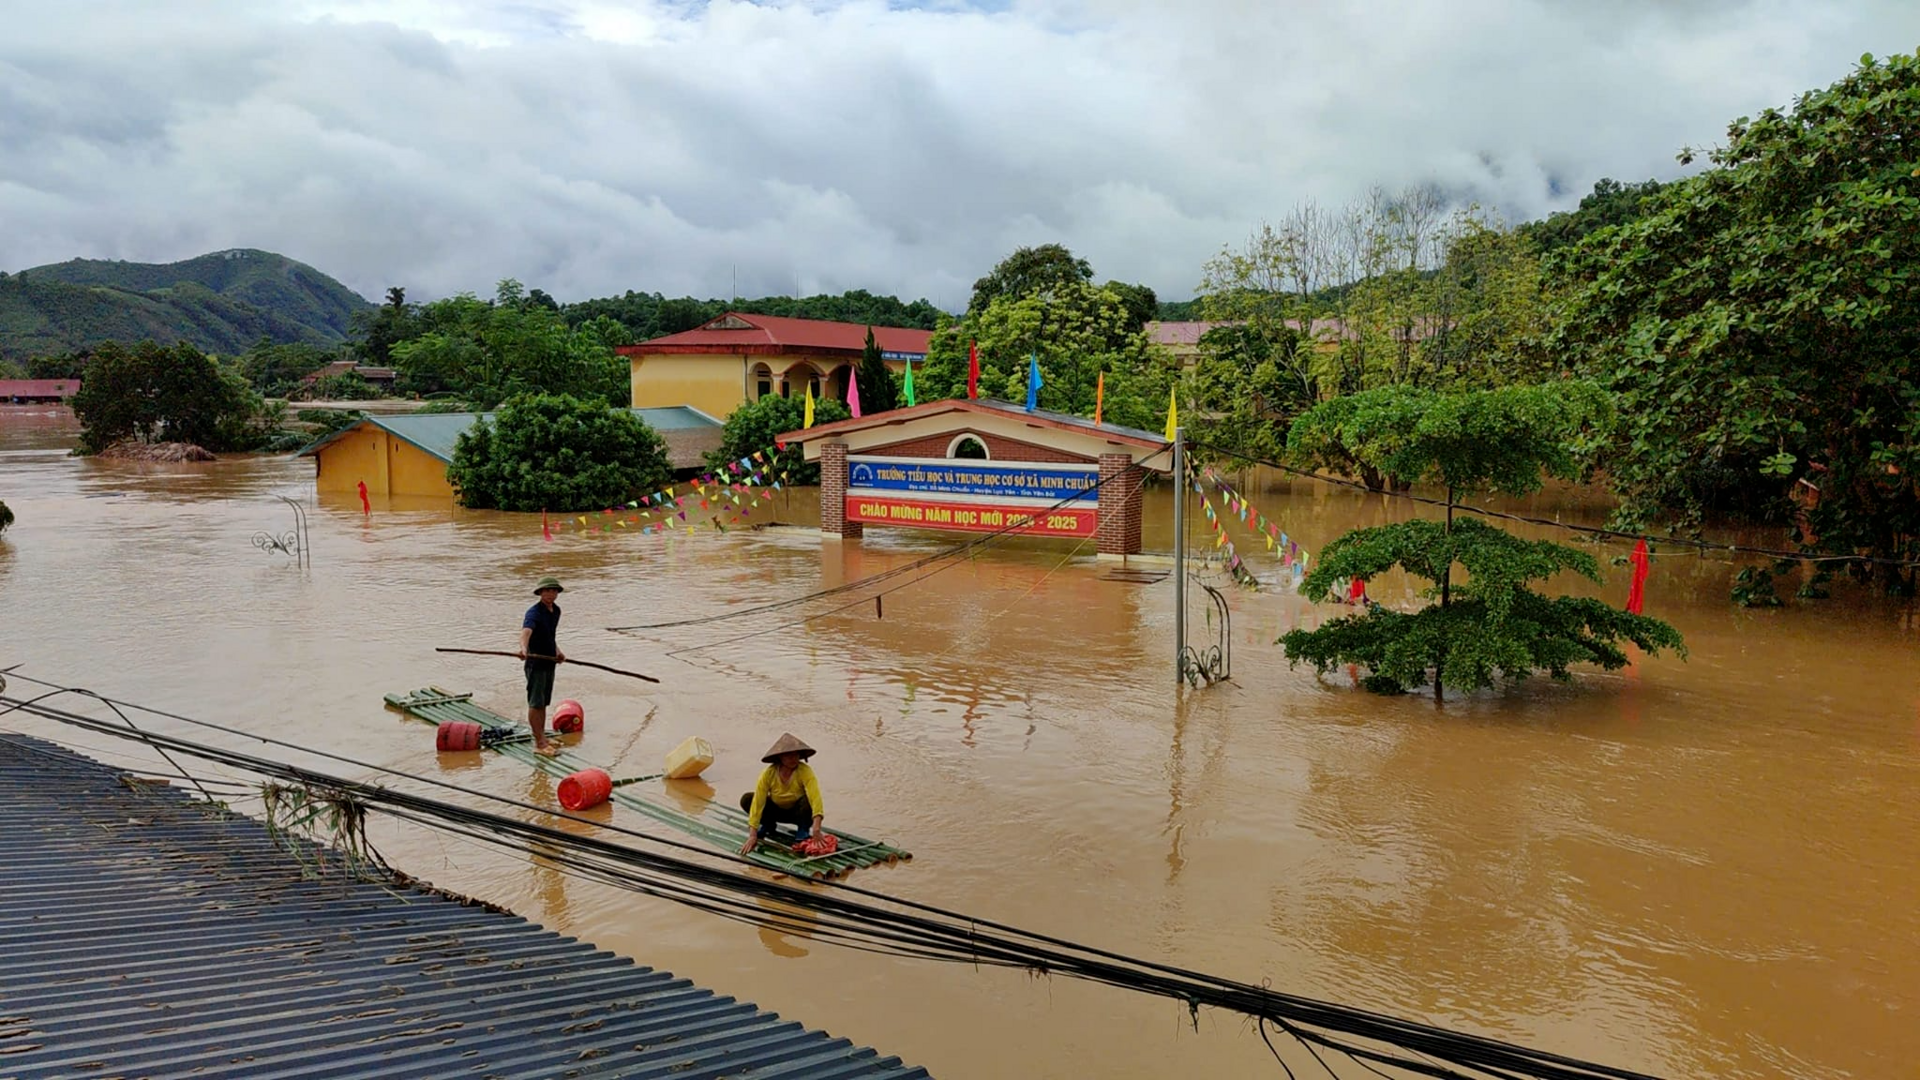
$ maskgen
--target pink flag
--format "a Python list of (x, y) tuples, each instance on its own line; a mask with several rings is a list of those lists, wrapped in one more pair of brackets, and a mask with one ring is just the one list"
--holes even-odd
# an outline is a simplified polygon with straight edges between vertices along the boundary
[(847, 400), (852, 418), (860, 418), (862, 413), (857, 382), (857, 368), (849, 368), (849, 386)]

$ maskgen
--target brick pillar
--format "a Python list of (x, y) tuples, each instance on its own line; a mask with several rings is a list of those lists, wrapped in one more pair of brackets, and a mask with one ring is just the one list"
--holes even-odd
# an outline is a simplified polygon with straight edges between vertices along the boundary
[(1098, 460), (1101, 485), (1098, 496), (1097, 552), (1102, 555), (1119, 556), (1140, 554), (1142, 539), (1143, 494), (1142, 489), (1143, 470), (1133, 464), (1131, 456), (1124, 453), (1103, 453)]
[(846, 520), (845, 507), (849, 476), (846, 444), (839, 442), (829, 442), (822, 445), (819, 462), (821, 471), (820, 488), (820, 528), (823, 533), (840, 538), (860, 538), (863, 534), (863, 524)]

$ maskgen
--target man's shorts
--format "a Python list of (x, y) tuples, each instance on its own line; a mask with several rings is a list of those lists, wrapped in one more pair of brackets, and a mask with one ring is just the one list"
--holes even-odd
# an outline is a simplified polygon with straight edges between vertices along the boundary
[(546, 708), (552, 699), (556, 663), (529, 660), (524, 662), (527, 690), (527, 703), (530, 708)]

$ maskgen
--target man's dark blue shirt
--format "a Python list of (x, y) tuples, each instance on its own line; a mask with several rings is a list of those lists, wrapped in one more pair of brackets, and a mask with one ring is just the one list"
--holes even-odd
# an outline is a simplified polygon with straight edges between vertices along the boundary
[(527, 647), (528, 654), (551, 657), (557, 654), (556, 632), (562, 612), (556, 603), (550, 610), (544, 603), (537, 603), (528, 609), (523, 622), (523, 628), (530, 628), (532, 632)]

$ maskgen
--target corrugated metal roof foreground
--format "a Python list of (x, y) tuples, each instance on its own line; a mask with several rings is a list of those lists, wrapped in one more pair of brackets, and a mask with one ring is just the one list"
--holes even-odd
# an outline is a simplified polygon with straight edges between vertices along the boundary
[(117, 771), (36, 738), (0, 736), (0, 1077), (520, 1077), (823, 1078), (924, 1078), (927, 1072), (788, 1021), (507, 914), (397, 884), (311, 877), (250, 818), (221, 817), (171, 789), (132, 789)]

